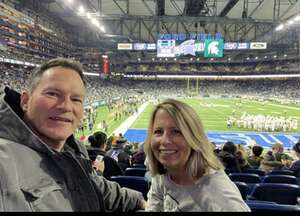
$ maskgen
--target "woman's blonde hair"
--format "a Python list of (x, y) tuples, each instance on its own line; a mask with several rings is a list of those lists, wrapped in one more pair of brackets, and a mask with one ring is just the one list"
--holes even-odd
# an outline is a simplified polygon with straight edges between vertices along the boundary
[(202, 123), (199, 117), (192, 107), (180, 101), (173, 99), (168, 99), (157, 105), (151, 115), (148, 129), (148, 133), (147, 138), (145, 142), (145, 151), (149, 165), (151, 175), (154, 176), (158, 174), (164, 174), (166, 171), (163, 166), (155, 157), (151, 149), (151, 142), (153, 131), (153, 126), (156, 114), (158, 110), (163, 110), (167, 112), (175, 121), (177, 126), (180, 130), (183, 136), (188, 144), (191, 148), (191, 153), (187, 162), (187, 167), (186, 165), (187, 172), (192, 178), (197, 179), (204, 175), (208, 173), (209, 169), (211, 168), (216, 170), (223, 169), (223, 166), (213, 151), (213, 145), (209, 142), (204, 130)]

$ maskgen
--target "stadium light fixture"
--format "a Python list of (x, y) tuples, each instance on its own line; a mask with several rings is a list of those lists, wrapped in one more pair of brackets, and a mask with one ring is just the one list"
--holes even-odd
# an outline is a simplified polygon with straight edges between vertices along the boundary
[(248, 60), (250, 60), (250, 57), (245, 58)]
[(71, 4), (73, 3), (73, 0), (67, 0), (68, 3)]
[(287, 56), (287, 54), (284, 54), (285, 59)]
[(279, 24), (281, 25), (277, 26), (275, 30), (278, 31), (282, 30), (284, 27), (284, 25), (283, 24)]
[(257, 60), (258, 58), (256, 55), (255, 59)]
[(274, 55), (273, 58), (277, 58), (277, 55)]
[(231, 58), (228, 58), (228, 61), (231, 61)]
[(266, 59), (269, 57), (265, 56), (263, 57)]
[(300, 21), (300, 15), (297, 15), (294, 19), (295, 23), (296, 22)]
[(176, 57), (175, 59), (174, 57), (174, 61), (177, 61)]
[(168, 61), (168, 58), (165, 58), (165, 61)]
[(190, 58), (190, 61), (193, 61), (193, 58)]
[(79, 14), (84, 14), (85, 10), (83, 6), (82, 5), (78, 7), (80, 8), (78, 8)]
[(152, 58), (152, 61), (155, 61), (155, 58)]
[(137, 59), (140, 63), (141, 59), (140, 58)]
[(293, 20), (289, 20), (287, 23), (287, 25), (291, 25), (294, 24), (295, 21)]
[(99, 27), (101, 31), (105, 33), (105, 27), (103, 26), (101, 26)]

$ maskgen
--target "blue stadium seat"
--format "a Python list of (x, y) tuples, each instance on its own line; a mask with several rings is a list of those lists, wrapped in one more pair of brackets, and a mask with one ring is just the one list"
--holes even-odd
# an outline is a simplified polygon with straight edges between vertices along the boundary
[(257, 169), (246, 169), (241, 172), (243, 173), (251, 173), (256, 174), (260, 176), (264, 176), (265, 174), (265, 172), (261, 170)]
[(292, 205), (298, 204), (297, 199), (300, 195), (300, 187), (297, 185), (288, 184), (272, 183), (258, 183), (260, 184), (255, 184), (252, 191), (248, 197), (249, 200), (255, 200), (268, 201), (275, 202), (279, 204), (283, 204)]
[(240, 192), (243, 199), (246, 200), (247, 198), (248, 191), (248, 187), (246, 183), (244, 182), (242, 182), (234, 181), (235, 184), (238, 188)]
[(250, 208), (252, 212), (300, 212), (300, 206), (296, 205), (290, 205), (278, 204), (273, 202), (259, 201), (254, 201), (254, 203), (251, 199), (251, 201), (246, 201), (247, 204)]
[(289, 170), (274, 170), (270, 172), (269, 171), (268, 175), (290, 175), (294, 176), (295, 174), (293, 171)]
[(132, 167), (141, 168), (145, 168), (147, 167), (143, 164), (138, 163), (134, 163), (133, 165), (132, 163)]
[(136, 190), (142, 192), (145, 199), (147, 198), (147, 194), (150, 188), (150, 184), (151, 184), (146, 178), (138, 176), (112, 176), (110, 179), (110, 180), (118, 183), (121, 187), (125, 187)]
[(293, 184), (297, 184), (297, 178), (295, 176), (287, 175), (267, 175), (262, 179), (262, 183), (280, 183)]
[(125, 171), (125, 175), (128, 176), (140, 176), (144, 177), (147, 170), (145, 169), (147, 168), (133, 167), (128, 167), (130, 168), (126, 168)]
[(231, 173), (228, 175), (231, 180), (234, 181), (238, 181), (248, 183), (260, 183), (261, 181), (259, 175), (251, 173)]

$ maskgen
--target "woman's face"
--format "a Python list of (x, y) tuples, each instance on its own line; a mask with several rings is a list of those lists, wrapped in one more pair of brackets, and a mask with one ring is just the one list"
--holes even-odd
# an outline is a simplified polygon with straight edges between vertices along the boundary
[(180, 130), (177, 126), (174, 120), (165, 110), (161, 109), (156, 112), (154, 120), (153, 129), (151, 136), (151, 148), (154, 155), (157, 160), (165, 167), (170, 171), (180, 172), (184, 170), (187, 162), (189, 158), (191, 152), (191, 148), (186, 141), (182, 134)]

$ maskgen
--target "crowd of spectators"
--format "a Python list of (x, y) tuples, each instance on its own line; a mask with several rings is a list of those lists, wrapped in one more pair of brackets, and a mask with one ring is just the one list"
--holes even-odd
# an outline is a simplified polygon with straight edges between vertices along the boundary
[[(169, 97), (170, 96), (188, 96), (190, 92), (194, 92), (195, 95), (206, 96), (226, 96), (230, 95), (237, 96), (242, 96), (247, 95), (247, 97), (274, 98), (294, 98), (296, 99), (300, 97), (299, 88), (300, 90), (300, 79), (295, 78), (291, 79), (275, 80), (268, 79), (252, 80), (199, 80), (197, 85), (195, 80), (190, 80), (188, 85), (186, 80), (135, 80), (123, 78), (124, 79), (102, 79), (99, 77), (87, 76), (87, 82), (88, 96), (86, 102), (87, 104), (101, 100), (109, 101), (113, 98), (136, 97), (153, 97), (155, 98), (163, 96)], [(6, 63), (0, 63), (0, 68), (2, 72), (0, 75), (1, 81), (0, 86), (2, 92), (5, 85), (9, 86), (19, 91), (27, 85), (27, 81), (34, 68), (29, 66), (17, 65)]]
[(159, 73), (168, 74), (178, 74), (182, 73), (187, 74), (210, 75), (250, 75), (273, 74), (293, 74), (298, 73), (300, 69), (299, 62), (294, 59), (285, 59), (273, 61), (270, 60), (266, 61), (260, 61), (233, 63), (214, 63), (216, 62), (208, 63), (193, 62), (185, 63), (172, 62), (138, 63), (130, 63), (123, 67), (119, 65), (117, 66), (118, 70), (123, 70), (127, 73), (137, 74), (155, 74)]

